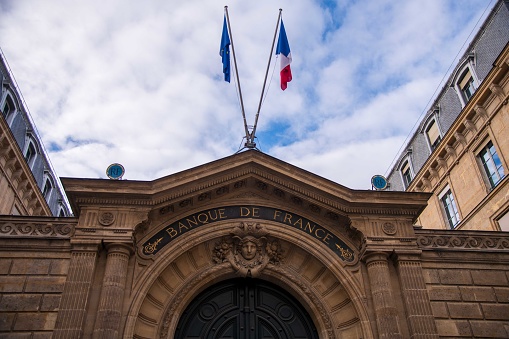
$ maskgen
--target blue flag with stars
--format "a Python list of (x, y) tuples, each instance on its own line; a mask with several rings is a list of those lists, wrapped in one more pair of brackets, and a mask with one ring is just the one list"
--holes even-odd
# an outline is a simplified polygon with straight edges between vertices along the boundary
[(226, 15), (224, 18), (223, 28), (221, 42), (220, 51), (219, 55), (223, 58), (222, 59), (224, 78), (225, 81), (230, 82), (230, 53), (229, 49), (230, 45), (230, 40), (227, 28)]

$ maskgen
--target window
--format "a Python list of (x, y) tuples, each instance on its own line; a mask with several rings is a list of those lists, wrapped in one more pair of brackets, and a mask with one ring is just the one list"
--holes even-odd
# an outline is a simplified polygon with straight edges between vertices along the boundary
[(426, 134), (431, 148), (431, 151), (434, 151), (436, 147), (437, 147), (441, 140), (441, 137), (439, 131), (438, 126), (435, 120), (432, 120), (432, 121), (428, 126), (426, 130)]
[(455, 200), (451, 190), (448, 186), (446, 188), (439, 197), (442, 203), (445, 213), (448, 224), (451, 229), (454, 229), (457, 224), (459, 223), (460, 219), (459, 214)]
[(504, 170), (502, 164), (494, 146), (490, 140), (485, 147), (480, 151), (479, 156), (485, 172), (491, 187), (492, 188), (496, 187), (499, 182), (503, 179), (504, 175)]
[(42, 193), (45, 199), (48, 201), (50, 197), (50, 195), (54, 186), (52, 178), (48, 175), (47, 175), (45, 179), (44, 185), (43, 188)]
[(459, 82), (458, 85), (464, 99), (465, 103), (468, 102), (475, 92), (476, 88), (474, 83), (474, 79), (469, 69), (468, 68), (462, 77), (461, 77)]
[(402, 175), (405, 186), (405, 188), (409, 186), (412, 180), (412, 175), (411, 173), (409, 161), (406, 161), (402, 167), (401, 170)]
[(469, 53), (466, 57), (461, 63), (457, 69), (454, 74), (454, 79), (451, 85), (455, 88), (459, 98), (462, 106), (464, 107), (468, 102), (474, 94), (478, 87), (480, 82), (475, 72), (475, 53)]
[(14, 106), (12, 100), (10, 96), (7, 96), (7, 97), (2, 109), (2, 114), (3, 112), (4, 117), (6, 117), (14, 110)]
[(61, 217), (66, 217), (66, 213), (64, 208), (61, 206), (60, 205), (58, 216)]
[(31, 167), (36, 156), (36, 149), (33, 142), (30, 140), (29, 139), (28, 146), (25, 152), (24, 157), (29, 167)]
[(2, 113), (2, 114), (7, 122), (9, 123), (9, 120), (12, 120), (13, 113), (15, 113), (16, 109), (16, 107), (12, 98), (11, 95), (7, 94), (7, 95), (4, 102), (2, 107), (1, 105)]
[(509, 211), (508, 211), (497, 220), (499, 226), (501, 230), (506, 232), (509, 231)]

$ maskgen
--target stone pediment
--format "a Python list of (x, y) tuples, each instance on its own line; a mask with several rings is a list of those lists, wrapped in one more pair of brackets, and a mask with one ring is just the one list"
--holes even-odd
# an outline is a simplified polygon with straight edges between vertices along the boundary
[(316, 213), (326, 211), (337, 213), (338, 217), (354, 214), (376, 214), (403, 215), (415, 218), (424, 207), (429, 196), (427, 193), (392, 192), (351, 189), (257, 151), (248, 151), (151, 181), (61, 178), (75, 215), (79, 216), (83, 207), (96, 205), (107, 206), (136, 206), (142, 209), (157, 210), (162, 214), (178, 211), (192, 205), (230, 197), (250, 196), (277, 201), (285, 201), (307, 208)]
[(265, 220), (278, 217), (277, 221), (295, 226), (306, 220), (317, 225), (326, 225), (356, 248), (360, 248), (364, 240), (362, 234), (367, 235), (371, 226), (379, 227), (380, 220), (373, 222), (381, 216), (402, 220), (405, 227), (411, 224), (425, 206), (430, 194), (422, 193), (388, 192), (365, 190), (353, 190), (257, 151), (248, 151), (151, 181), (145, 181), (63, 178), (62, 181), (76, 216), (86, 213), (77, 228), (77, 235), (86, 234), (107, 237), (108, 233), (122, 232), (127, 237), (134, 232), (136, 242), (150, 244), (159, 239), (155, 234), (178, 220), (185, 220), (189, 217), (199, 218), (200, 213), (219, 213), (226, 208), (238, 218), (250, 217), (242, 212), (244, 208), (263, 211)]

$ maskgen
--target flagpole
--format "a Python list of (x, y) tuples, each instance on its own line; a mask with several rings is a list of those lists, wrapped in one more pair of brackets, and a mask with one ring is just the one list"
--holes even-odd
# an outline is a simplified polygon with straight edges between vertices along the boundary
[(274, 47), (278, 29), (279, 27), (282, 11), (282, 9), (279, 9), (279, 13), (278, 17), (275, 31), (271, 49), (268, 62), (264, 81), (263, 85), (260, 99), (259, 104), (255, 118), (255, 122), (253, 128), (253, 130), (250, 136), (250, 140), (253, 145), (254, 143), (255, 135), (257, 124), (258, 119), (261, 108), (264, 93), (267, 80), (268, 74), (270, 67), (271, 59)]
[(239, 93), (241, 108), (246, 136), (246, 142), (249, 143), (250, 139), (249, 140), (250, 135), (248, 130), (245, 112), (244, 107), (242, 94), (240, 81), (239, 78), (237, 66), (234, 46), (233, 37), (231, 32), (231, 28), (230, 23), (228, 11), (228, 6), (224, 6), (225, 10), (230, 38), (234, 63), (235, 71), (237, 82)]

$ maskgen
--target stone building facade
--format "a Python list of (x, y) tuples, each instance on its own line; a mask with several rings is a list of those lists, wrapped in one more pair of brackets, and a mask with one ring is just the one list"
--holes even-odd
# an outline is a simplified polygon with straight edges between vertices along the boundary
[(254, 150), (251, 150), (153, 181), (140, 181), (62, 178), (63, 184), (76, 216), (71, 218), (0, 216), (0, 337), (17, 338), (370, 338), (402, 338), (477, 337), (505, 338), (509, 336), (509, 234), (502, 232), (427, 230), (414, 227), (414, 222), (430, 197), (430, 193), (352, 190)]
[[(507, 176), (492, 177), (483, 175), (484, 159), (496, 156), (503, 172), (507, 175), (509, 114), (507, 104), (509, 89), (509, 7), (507, 1), (499, 0), (452, 76), (450, 84), (444, 88), (413, 139), (388, 178), (392, 188), (384, 191), (352, 190), (257, 151), (251, 150), (152, 181), (63, 178), (62, 183), (75, 215), (69, 218), (62, 192), (48, 196), (45, 183), (50, 166), (44, 155), (29, 159), (32, 127), (3, 61), (0, 106), (0, 306), (0, 338), (264, 338), (509, 338), (509, 233), (501, 232), (509, 209)], [(442, 203), (450, 190), (458, 207), (458, 221), (451, 230)], [(457, 96), (466, 90), (469, 97)]]
[(509, 184), (507, 174), (509, 170), (509, 115), (507, 104), (509, 89), (508, 61), (509, 25), (509, 1), (498, 0), (495, 5), (427, 112), (388, 175), (389, 190), (429, 192), (433, 193), (427, 207), (416, 223), (426, 228), (478, 230), (498, 230), (509, 231), (509, 203), (507, 199)]

